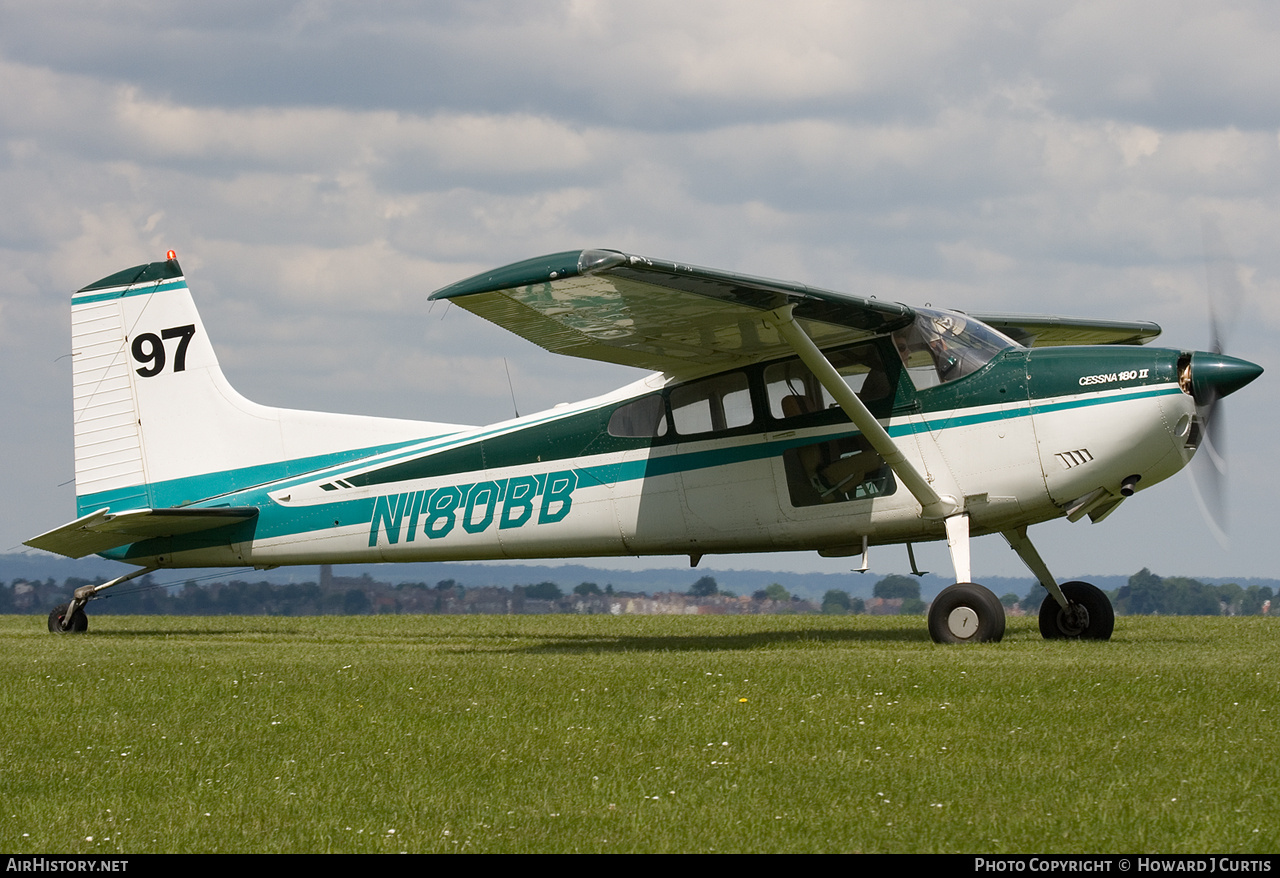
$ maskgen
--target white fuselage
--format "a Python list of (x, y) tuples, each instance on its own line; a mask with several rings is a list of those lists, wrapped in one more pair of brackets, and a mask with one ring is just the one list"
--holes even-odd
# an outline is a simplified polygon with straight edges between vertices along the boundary
[[(786, 550), (856, 551), (863, 546), (942, 538), (943, 522), (921, 518), (919, 503), (901, 487), (883, 496), (840, 503), (793, 504), (783, 449), (851, 431), (849, 424), (693, 439), (650, 448), (566, 457), (560, 448), (518, 465), (473, 468), (362, 486), (354, 476), (405, 460), (419, 461), (478, 444), (482, 446), (527, 435), (532, 445), (551, 424), (652, 391), (658, 375), (608, 396), (489, 427), (468, 429), (377, 457), (269, 485), (258, 529), (251, 540), (174, 552), (145, 561), (166, 566), (256, 565), (720, 553)], [(1194, 412), (1194, 402), (1174, 385), (1085, 391), (1075, 395), (891, 417), (885, 424), (910, 460), (940, 492), (963, 498), (975, 534), (1000, 531), (1062, 516), (1071, 502), (1137, 473), (1144, 488), (1172, 475), (1186, 463), (1185, 429)]]

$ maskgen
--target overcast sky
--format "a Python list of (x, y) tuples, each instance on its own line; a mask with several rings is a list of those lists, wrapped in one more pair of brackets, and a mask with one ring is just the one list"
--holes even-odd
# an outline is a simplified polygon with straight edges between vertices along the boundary
[[(521, 413), (620, 387), (640, 373), (549, 354), (463, 311), (425, 302), (430, 291), (479, 271), (546, 252), (599, 246), (918, 304), (1159, 322), (1168, 347), (1208, 346), (1203, 218), (1220, 227), (1245, 296), (1227, 349), (1269, 369), (1261, 380), (1230, 399), (1232, 550), (1221, 550), (1200, 518), (1185, 474), (1137, 495), (1101, 525), (1049, 523), (1031, 531), (1058, 577), (1152, 569), (1164, 575), (1280, 576), (1272, 553), (1279, 365), (1272, 347), (1280, 317), (1280, 5), (1273, 2), (752, 2), (297, 2), (0, 2), (0, 344), (7, 485), (0, 507), (0, 552), (73, 517), (69, 336), (69, 293), (103, 276), (176, 250), (230, 381), (251, 400), (278, 405), (477, 424), (511, 416), (505, 357)], [(1026, 573), (998, 536), (975, 544), (974, 577)], [(707, 560), (703, 564), (839, 571), (850, 564), (802, 555)], [(891, 547), (872, 552), (876, 572), (905, 572), (905, 551)], [(921, 551), (932, 570), (949, 568), (944, 546)]]

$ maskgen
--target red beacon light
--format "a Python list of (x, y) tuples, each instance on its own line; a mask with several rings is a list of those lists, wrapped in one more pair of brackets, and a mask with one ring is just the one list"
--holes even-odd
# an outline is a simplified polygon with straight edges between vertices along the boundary
[(172, 249), (167, 251), (166, 258), (167, 260), (172, 261), (176, 260), (176, 251)]

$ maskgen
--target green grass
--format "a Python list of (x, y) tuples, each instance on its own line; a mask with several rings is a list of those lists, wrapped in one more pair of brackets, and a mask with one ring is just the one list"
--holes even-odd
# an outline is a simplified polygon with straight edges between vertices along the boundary
[(0, 847), (14, 853), (482, 851), (1275, 852), (1274, 817), (1280, 810), (1280, 668), (1275, 664), (1277, 624), (1268, 618), (1121, 618), (1111, 643), (1043, 642), (1030, 619), (1012, 619), (1002, 644), (942, 648), (927, 641), (923, 619), (851, 617), (93, 617), (87, 636), (49, 636), (41, 618), (0, 616), (0, 701), (5, 729), (0, 750)]

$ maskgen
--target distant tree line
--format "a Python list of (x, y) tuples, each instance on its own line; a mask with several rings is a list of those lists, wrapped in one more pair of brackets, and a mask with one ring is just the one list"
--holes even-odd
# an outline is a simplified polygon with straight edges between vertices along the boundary
[[(406, 582), (394, 585), (374, 580), (371, 576), (341, 577), (322, 569), (321, 581), (284, 584), (241, 581), (160, 585), (151, 574), (106, 592), (93, 604), (92, 612), (116, 615), (277, 615), (281, 616), (464, 613), (556, 612), (566, 597), (556, 583), (545, 582), (512, 588), (481, 587), (469, 589), (449, 578), (436, 583)], [(52, 579), (41, 581), (17, 580), (0, 589), (0, 614), (47, 614), (54, 606), (67, 602), (76, 588), (92, 583), (73, 576), (59, 585)], [(614, 593), (611, 584), (602, 589), (592, 583), (585, 583), (574, 591), (606, 601)]]
[(1112, 596), (1116, 612), (1129, 615), (1269, 615), (1274, 594), (1270, 587), (1254, 585), (1243, 587), (1234, 583), (1217, 586), (1207, 585), (1196, 580), (1183, 577), (1159, 577), (1145, 568), (1131, 577), (1128, 583)]
[[(1144, 568), (1130, 577), (1126, 585), (1109, 593), (1116, 615), (1269, 615), (1274, 594), (1271, 587), (1254, 585), (1243, 587), (1234, 583), (1215, 586), (1184, 577), (1161, 577)], [(1037, 584), (1019, 604), (1026, 613), (1036, 612), (1048, 593)], [(1009, 599), (1017, 601), (1016, 595), (1007, 595), (1001, 599), (1009, 607)]]
[[(436, 583), (406, 582), (394, 585), (374, 580), (371, 576), (341, 577), (322, 567), (320, 582), (281, 584), (241, 581), (160, 585), (149, 575), (107, 592), (92, 611), (116, 615), (302, 615), (574, 613), (660, 612), (791, 613), (918, 615), (927, 611), (917, 579), (894, 574), (875, 583), (869, 600), (839, 589), (827, 590), (819, 604), (791, 594), (782, 583), (772, 582), (744, 597), (719, 588), (713, 576), (702, 576), (683, 594), (648, 595), (614, 590), (612, 584), (580, 583), (566, 592), (558, 583), (547, 581), (512, 587), (467, 587), (450, 578)], [(1144, 568), (1110, 596), (1118, 615), (1269, 615), (1274, 594), (1269, 586), (1228, 584), (1215, 586), (1184, 577), (1161, 577)], [(47, 614), (53, 607), (67, 601), (75, 589), (91, 582), (73, 577), (62, 582), (17, 580), (0, 586), (0, 614)], [(1010, 612), (1035, 614), (1048, 593), (1036, 584), (1024, 598), (1008, 593), (1000, 599)]]

